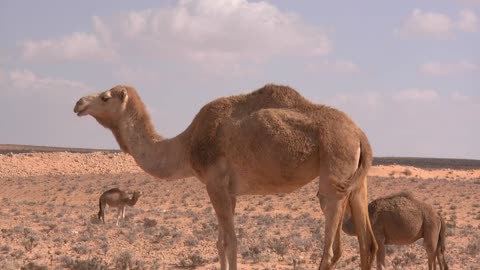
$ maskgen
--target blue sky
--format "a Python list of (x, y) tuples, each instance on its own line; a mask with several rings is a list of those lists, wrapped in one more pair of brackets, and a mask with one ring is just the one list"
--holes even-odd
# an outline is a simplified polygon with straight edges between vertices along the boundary
[(169, 137), (181, 132), (205, 103), (217, 97), (248, 92), (271, 82), (290, 85), (314, 102), (331, 105), (347, 112), (369, 136), (376, 156), (407, 156), (469, 158), (480, 159), (480, 127), (478, 119), (480, 112), (480, 53), (480, 0), (449, 1), (435, 0), (413, 1), (251, 1), (237, 0), (157, 1), (0, 1), (0, 143), (105, 148), (118, 148), (111, 134), (90, 118), (77, 118), (72, 111), (73, 105), (82, 95), (108, 89), (117, 84), (129, 84), (135, 86), (147, 105), (159, 134)]

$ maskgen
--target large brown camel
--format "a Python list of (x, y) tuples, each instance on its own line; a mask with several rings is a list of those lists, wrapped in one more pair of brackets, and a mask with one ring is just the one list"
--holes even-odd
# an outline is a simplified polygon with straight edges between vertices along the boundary
[(119, 85), (101, 93), (83, 97), (76, 103), (74, 111), (78, 116), (91, 115), (102, 125), (111, 130), (122, 150), (132, 156), (140, 167), (148, 173), (162, 179), (178, 179), (194, 176), (204, 183), (217, 216), (219, 227), (217, 246), (222, 270), (228, 269), (237, 270), (237, 240), (234, 228), (234, 214), (237, 196), (249, 194), (274, 194), (291, 192), (319, 177), (318, 198), (324, 202), (322, 209), (325, 215), (325, 240), (323, 254), (319, 269), (333, 269), (341, 254), (341, 231), (344, 212), (347, 206), (351, 209), (359, 242), (362, 269), (371, 269), (377, 247), (368, 216), (367, 183), (367, 173), (372, 161), (371, 147), (365, 134), (346, 114), (330, 107), (311, 103), (289, 86), (267, 85), (248, 94), (219, 98), (205, 105), (198, 113), (185, 131), (171, 139), (165, 139), (156, 133), (143, 103), (133, 87)]
[[(402, 245), (411, 244), (421, 238), (424, 238), (424, 246), (427, 252), (429, 270), (436, 269), (436, 264), (435, 259), (437, 259), (441, 270), (449, 269), (444, 258), (446, 233), (444, 220), (439, 214), (435, 212), (431, 206), (423, 202), (416, 200), (411, 193), (405, 192), (395, 194), (374, 200), (369, 204), (368, 209), (372, 226), (379, 248), (377, 252), (377, 269), (385, 269), (385, 245)], [(346, 218), (343, 224), (343, 231), (350, 235), (356, 235), (355, 229), (350, 218)]]
[(106, 205), (117, 208), (117, 217), (116, 224), (118, 227), (120, 218), (121, 216), (125, 221), (125, 209), (127, 205), (132, 207), (136, 204), (138, 200), (142, 193), (138, 191), (134, 191), (131, 199), (126, 192), (121, 190), (117, 188), (113, 188), (106, 191), (100, 196), (99, 201), (99, 207), (98, 218), (105, 223), (105, 217), (104, 217)]

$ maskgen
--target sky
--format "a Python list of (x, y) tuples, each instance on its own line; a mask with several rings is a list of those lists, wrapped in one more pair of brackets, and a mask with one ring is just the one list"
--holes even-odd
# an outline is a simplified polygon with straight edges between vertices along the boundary
[(42, 1), (0, 0), (0, 144), (16, 144), (119, 149), (111, 133), (90, 117), (78, 118), (73, 112), (74, 103), (82, 96), (109, 89), (115, 85), (126, 84), (134, 86), (146, 104), (158, 133), (170, 138), (184, 130), (202, 106), (214, 98), (250, 92), (268, 83), (287, 84), (314, 102), (329, 105), (348, 113), (369, 137), (375, 156), (435, 157), (480, 159), (480, 0), (331, 1), (303, 0), (253, 1), (239, 0), (127, 1), (123, 0), (85, 1), (46, 0)]

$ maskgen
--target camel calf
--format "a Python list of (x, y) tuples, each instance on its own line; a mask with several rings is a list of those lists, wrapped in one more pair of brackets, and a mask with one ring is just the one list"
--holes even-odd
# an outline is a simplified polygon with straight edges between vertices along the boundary
[(117, 218), (116, 225), (119, 225), (120, 214), (125, 221), (125, 208), (128, 204), (128, 206), (134, 206), (137, 202), (142, 193), (138, 191), (134, 192), (131, 198), (129, 197), (127, 193), (117, 188), (114, 188), (104, 192), (99, 199), (99, 207), (100, 209), (98, 213), (98, 218), (105, 223), (104, 214), (107, 203), (111, 207), (117, 207)]
[[(445, 224), (443, 218), (433, 210), (431, 206), (415, 199), (411, 193), (403, 192), (374, 200), (368, 205), (368, 209), (373, 231), (377, 241), (378, 246), (377, 257), (377, 269), (385, 269), (385, 245), (391, 244), (400, 245), (404, 245), (413, 243), (420, 238), (424, 238), (424, 245), (427, 252), (429, 270), (436, 269), (436, 258), (441, 270), (448, 269), (444, 256), (445, 248)], [(353, 223), (350, 217), (344, 219), (342, 230), (346, 233), (353, 236), (355, 235), (355, 231)]]

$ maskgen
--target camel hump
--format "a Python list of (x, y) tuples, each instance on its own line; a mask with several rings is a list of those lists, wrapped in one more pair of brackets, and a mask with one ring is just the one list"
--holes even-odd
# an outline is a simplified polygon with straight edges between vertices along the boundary
[(203, 107), (193, 120), (188, 130), (193, 138), (190, 143), (192, 168), (197, 171), (214, 163), (223, 152), (222, 146), (220, 141), (225, 127), (231, 125), (234, 121), (239, 121), (262, 109), (277, 108), (287, 108), (298, 107), (299, 104), (304, 104), (309, 103), (295, 90), (287, 86), (268, 84), (263, 87), (247, 94), (219, 98), (210, 102)]
[(412, 192), (404, 190), (404, 191), (399, 192), (385, 197), (385, 199), (402, 198), (406, 198), (412, 200), (416, 199), (415, 198)]
[(289, 86), (273, 84), (267, 84), (261, 88), (254, 91), (247, 96), (254, 99), (258, 102), (267, 104), (269, 103), (272, 105), (280, 107), (286, 106), (286, 107), (302, 105), (303, 104), (311, 104), (301, 94)]
[(409, 202), (415, 202), (417, 201), (414, 196), (410, 191), (402, 191), (395, 193), (377, 198), (370, 203), (375, 206), (378, 205), (386, 203), (391, 204), (395, 204)]
[(432, 207), (428, 204), (424, 202), (418, 200), (414, 197), (413, 193), (409, 192), (401, 191), (403, 192), (396, 193), (383, 197), (378, 198), (372, 201), (369, 205), (369, 214), (375, 216), (382, 212), (395, 213), (398, 215), (412, 215), (415, 213), (417, 215), (432, 213), (434, 211)]
[(301, 96), (297, 91), (290, 87), (285, 85), (271, 84), (266, 84), (266, 85), (250, 93), (253, 95), (265, 95), (269, 96), (286, 95), (292, 94), (294, 95)]
[(108, 190), (104, 193), (110, 193), (119, 192), (123, 192), (118, 188), (113, 188)]
[(312, 103), (305, 99), (299, 92), (288, 86), (272, 84), (268, 84), (263, 87), (247, 94), (219, 98), (212, 101), (203, 106), (193, 122), (207, 118), (204, 120), (216, 120), (215, 122), (226, 117), (241, 118), (262, 109), (277, 108), (282, 108), (293, 109), (300, 111), (311, 107)]

